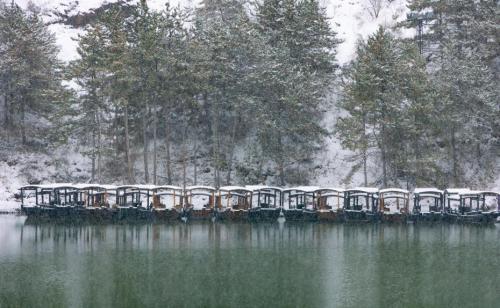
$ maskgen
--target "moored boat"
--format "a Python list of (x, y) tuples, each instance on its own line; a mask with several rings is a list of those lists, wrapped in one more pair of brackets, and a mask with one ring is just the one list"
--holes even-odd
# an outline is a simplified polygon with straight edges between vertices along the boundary
[(408, 217), (409, 211), (409, 191), (407, 190), (396, 188), (390, 188), (386, 189), (379, 190), (379, 211), (381, 214), (380, 218), (384, 222), (389, 222), (393, 223), (398, 222), (406, 222)]
[(237, 186), (226, 186), (219, 188), (218, 193), (216, 197), (216, 201), (215, 216), (217, 220), (226, 221), (248, 221), (249, 217), (249, 212), (251, 200), (252, 192), (245, 187)]
[(321, 222), (342, 222), (343, 220), (344, 191), (344, 189), (340, 188), (323, 188), (315, 191), (316, 203), (318, 219)]
[(489, 196), (498, 199), (498, 193), (490, 191), (477, 191), (466, 188), (461, 189), (449, 189), (445, 190), (445, 219), (450, 222), (480, 224), (486, 224), (495, 223), (497, 216), (497, 212), (494, 204), (493, 206), (487, 205), (486, 201)]
[(157, 186), (153, 192), (151, 208), (152, 212), (152, 217), (153, 221), (158, 222), (172, 222), (179, 221), (183, 217), (184, 211), (183, 207), (184, 197), (183, 191), (181, 187), (168, 185), (162, 186)]
[(215, 188), (208, 186), (191, 186), (186, 188), (184, 193), (185, 195), (185, 202), (184, 209), (185, 215), (188, 220), (208, 220), (214, 218), (215, 192), (216, 192)]
[(378, 194), (379, 190), (377, 188), (365, 187), (356, 187), (358, 188), (348, 189), (344, 192), (344, 222), (374, 222), (379, 221), (378, 203), (379, 199)]
[(411, 213), (410, 219), (414, 222), (437, 222), (443, 220), (444, 210), (444, 191), (436, 188), (415, 188), (413, 194), (413, 207)]
[(249, 210), (249, 220), (256, 222), (275, 222), (279, 217), (281, 210), (281, 201), (282, 191), (279, 187), (261, 186), (246, 186), (246, 188), (252, 192), (251, 201), (251, 206)]
[(315, 203), (315, 196), (314, 192), (319, 189), (318, 187), (302, 186), (300, 187), (289, 188), (283, 190), (283, 197), (282, 210), (286, 221), (318, 221), (318, 214), (316, 210)]

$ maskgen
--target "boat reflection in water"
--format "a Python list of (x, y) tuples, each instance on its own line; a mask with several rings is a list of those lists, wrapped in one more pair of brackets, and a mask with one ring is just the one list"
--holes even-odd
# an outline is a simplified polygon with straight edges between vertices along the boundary
[(478, 227), (463, 225), (342, 224), (310, 223), (222, 223), (202, 222), (166, 224), (117, 224), (101, 225), (25, 224), (25, 218), (0, 214), (0, 302), (6, 306), (58, 306), (62, 307), (113, 306), (127, 307), (136, 306), (275, 306), (279, 307), (300, 306), (314, 307), (337, 306), (363, 307), (370, 306), (494, 306), (499, 302), (497, 288), (500, 283), (500, 261), (497, 257), (500, 247), (498, 226)]

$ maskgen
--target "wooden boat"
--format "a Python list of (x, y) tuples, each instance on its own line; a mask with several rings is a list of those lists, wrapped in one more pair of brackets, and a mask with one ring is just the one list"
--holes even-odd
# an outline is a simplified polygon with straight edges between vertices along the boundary
[(319, 189), (318, 187), (301, 186), (303, 187), (297, 187), (285, 189), (283, 191), (283, 199), (282, 210), (286, 221), (318, 221), (318, 213), (316, 209), (315, 202), (315, 191)]
[(315, 191), (316, 203), (318, 219), (321, 222), (343, 222), (344, 189), (338, 188), (323, 188)]
[(215, 216), (217, 220), (226, 221), (248, 221), (249, 217), (249, 212), (251, 201), (252, 192), (244, 187), (236, 186), (226, 186), (222, 187), (218, 190), (218, 194), (216, 198), (216, 203)]
[(414, 222), (437, 222), (443, 220), (444, 206), (444, 191), (436, 188), (415, 188), (413, 194), (413, 207), (410, 218)]
[(53, 204), (52, 199), (53, 193), (52, 187), (47, 185), (28, 185), (20, 188), (21, 194), (21, 211), (28, 216), (33, 217), (38, 217), (49, 216), (48, 210), (52, 211), (53, 209), (51, 205)]
[(379, 190), (379, 212), (382, 214), (380, 218), (384, 222), (388, 222), (392, 223), (399, 222), (399, 223), (406, 222), (409, 214), (409, 196), (410, 194), (408, 190), (401, 189), (397, 188), (390, 188), (386, 189)]
[(379, 199), (378, 194), (379, 190), (377, 188), (363, 187), (357, 187), (359, 188), (347, 189), (344, 193), (344, 222), (372, 222), (379, 221), (378, 203)]
[(279, 217), (281, 210), (281, 201), (282, 191), (279, 187), (261, 186), (246, 186), (246, 188), (252, 192), (251, 199), (251, 206), (249, 210), (249, 220), (256, 222), (275, 222)]
[(183, 216), (184, 212), (183, 208), (184, 196), (183, 191), (181, 187), (168, 185), (162, 186), (157, 186), (153, 192), (152, 199), (151, 210), (152, 208), (152, 217), (153, 221), (158, 222), (173, 222), (181, 220)]
[(214, 217), (215, 199), (215, 195), (216, 191), (215, 188), (208, 186), (190, 186), (185, 189), (185, 196), (186, 200), (184, 208), (184, 213), (188, 220), (209, 220)]
[(498, 195), (496, 192), (486, 191), (477, 191), (466, 188), (459, 189), (447, 189), (444, 194), (445, 198), (445, 210), (444, 217), (446, 221), (451, 222), (478, 224), (487, 224), (496, 222), (497, 212), (494, 208), (487, 207), (486, 200), (488, 196), (496, 196), (498, 201)]

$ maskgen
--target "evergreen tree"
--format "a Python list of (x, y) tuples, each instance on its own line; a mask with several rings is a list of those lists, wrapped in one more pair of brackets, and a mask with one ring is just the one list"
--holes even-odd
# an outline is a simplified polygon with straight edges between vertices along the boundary
[(79, 116), (75, 132), (81, 133), (82, 136), (90, 136), (91, 149), (88, 154), (90, 155), (92, 161), (91, 180), (101, 180), (103, 163), (102, 159), (104, 146), (105, 117), (111, 111), (107, 106), (104, 92), (105, 90), (106, 67), (105, 58), (105, 46), (106, 42), (101, 24), (96, 24), (85, 27), (86, 34), (79, 36), (79, 46), (77, 50), (80, 58), (71, 64), (71, 75), (82, 90), (76, 109)]
[(340, 101), (340, 107), (347, 111), (347, 116), (340, 118), (337, 124), (337, 133), (343, 145), (355, 152), (356, 170), (363, 166), (364, 184), (368, 184), (367, 165), (368, 159), (380, 159), (382, 177), (371, 182), (380, 183), (386, 188), (390, 183), (397, 184), (401, 180), (414, 183), (424, 181), (425, 173), (432, 173), (433, 168), (424, 173), (422, 168), (425, 162), (430, 162), (429, 153), (421, 150), (428, 145), (432, 131), (429, 126), (432, 122), (432, 95), (426, 93), (427, 79), (424, 64), (414, 49), (403, 45), (384, 29), (380, 28), (373, 36), (369, 37), (367, 42), (359, 45), (356, 59), (345, 72), (345, 84), (343, 97)]
[[(276, 0), (265, 0), (258, 7), (257, 13), (260, 31), (266, 39), (267, 47), (266, 67), (262, 72), (262, 90), (260, 91), (263, 108), (266, 112), (258, 114), (259, 126), (258, 136), (263, 157), (269, 157), (275, 163), (281, 186), (285, 184), (286, 169), (309, 162), (315, 150), (320, 144), (326, 132), (320, 125), (320, 110), (333, 78), (336, 43), (335, 35), (330, 28), (324, 9), (320, 7), (318, 1)], [(306, 182), (300, 174), (295, 182)]]
[(27, 143), (28, 135), (37, 136), (35, 128), (26, 118), (30, 114), (46, 117), (57, 112), (61, 102), (68, 98), (67, 92), (61, 84), (63, 75), (63, 64), (57, 59), (58, 49), (55, 43), (55, 38), (41, 19), (39, 9), (33, 5), (28, 6), (28, 10), (23, 10), (17, 4), (13, 3), (9, 5), (5, 4), (0, 5), (0, 59), (0, 91), (4, 93), (5, 115), (4, 120), (5, 126), (10, 130), (19, 129), (23, 145)]

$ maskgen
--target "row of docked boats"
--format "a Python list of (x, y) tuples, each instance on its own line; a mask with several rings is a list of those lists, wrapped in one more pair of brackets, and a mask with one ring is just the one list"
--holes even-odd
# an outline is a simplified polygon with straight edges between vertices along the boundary
[(93, 184), (45, 184), (20, 187), (21, 209), (28, 217), (43, 218), (109, 221), (134, 221), (138, 220), (161, 221), (219, 220), (224, 221), (276, 221), (281, 215), (288, 221), (363, 222), (433, 222), (442, 221), (472, 223), (494, 223), (500, 212), (500, 194), (493, 191), (477, 191), (469, 189), (456, 189), (416, 188), (413, 192), (397, 188), (382, 189), (362, 187), (349, 189), (316, 187), (308, 186), (289, 188), (265, 186), (225, 186), (218, 189), (208, 186), (191, 186), (187, 187), (146, 185), (124, 185), (120, 186)]

